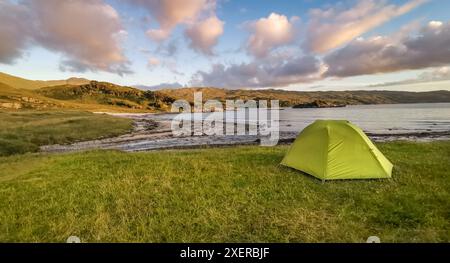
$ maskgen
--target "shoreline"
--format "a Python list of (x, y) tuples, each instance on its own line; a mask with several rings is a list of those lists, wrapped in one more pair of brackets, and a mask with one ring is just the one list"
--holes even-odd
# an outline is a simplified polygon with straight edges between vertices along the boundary
[[(171, 149), (195, 149), (211, 147), (229, 147), (247, 145), (259, 145), (261, 138), (258, 136), (247, 135), (235, 136), (206, 136), (208, 135), (197, 136), (173, 137), (171, 129), (171, 122), (147, 118), (153, 114), (111, 114), (119, 117), (128, 118), (132, 118), (134, 121), (132, 132), (115, 137), (107, 138), (101, 138), (96, 140), (76, 142), (71, 144), (63, 145), (46, 145), (40, 147), (40, 152), (47, 153), (58, 153), (75, 152), (100, 149), (109, 150), (119, 150), (127, 152), (136, 152), (160, 150)], [(411, 141), (420, 142), (446, 140), (450, 140), (450, 129), (449, 131), (423, 132), (425, 131), (402, 133), (366, 133), (369, 138), (375, 142), (398, 141)], [(284, 145), (292, 143), (296, 138), (299, 133), (293, 132), (280, 132), (279, 136), (278, 145)]]

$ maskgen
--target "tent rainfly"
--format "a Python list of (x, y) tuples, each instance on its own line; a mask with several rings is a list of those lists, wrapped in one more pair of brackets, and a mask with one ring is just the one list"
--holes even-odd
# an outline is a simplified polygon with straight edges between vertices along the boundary
[(391, 178), (393, 165), (376, 147), (362, 130), (348, 121), (340, 120), (318, 120), (303, 130), (299, 135), (288, 151), (281, 164), (301, 171), (323, 180), (356, 179), (364, 179)]

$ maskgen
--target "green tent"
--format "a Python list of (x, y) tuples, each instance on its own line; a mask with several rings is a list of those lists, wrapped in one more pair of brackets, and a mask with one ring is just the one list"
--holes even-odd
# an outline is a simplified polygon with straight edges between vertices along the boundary
[(391, 174), (393, 166), (389, 160), (383, 155), (364, 133), (362, 130), (348, 121), (334, 120), (318, 120), (303, 130), (292, 145), (283, 160), (281, 164), (304, 172), (323, 180), (354, 179), (391, 178)]

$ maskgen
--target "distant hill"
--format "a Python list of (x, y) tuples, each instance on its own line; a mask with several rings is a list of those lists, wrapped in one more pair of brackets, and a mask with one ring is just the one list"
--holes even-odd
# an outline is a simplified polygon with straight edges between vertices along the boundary
[(228, 99), (231, 100), (241, 99), (246, 100), (250, 99), (259, 100), (271, 100), (278, 99), (280, 102), (280, 106), (285, 107), (294, 106), (300, 104), (313, 103), (316, 101), (323, 101), (331, 104), (340, 105), (379, 104), (417, 103), (427, 103), (450, 102), (450, 91), (413, 92), (391, 91), (323, 91), (311, 92), (295, 91), (275, 90), (271, 89), (265, 90), (233, 90), (213, 88), (185, 88), (181, 89), (172, 89), (156, 91), (158, 93), (177, 99), (183, 99), (193, 103), (193, 93), (196, 91), (202, 91), (204, 100), (215, 99), (223, 102)]
[(54, 86), (61, 85), (80, 85), (89, 83), (90, 81), (86, 79), (82, 78), (70, 78), (66, 80), (52, 80), (48, 81), (30, 80), (14, 76), (0, 72), (0, 82), (14, 88), (20, 89), (35, 90), (44, 87)]
[[(224, 102), (228, 100), (280, 100), (280, 107), (314, 107), (314, 105), (336, 106), (366, 104), (429, 103), (450, 102), (450, 91), (413, 92), (391, 91), (325, 91), (311, 92), (276, 90), (235, 90), (212, 88), (189, 88), (167, 89), (155, 91), (143, 90), (131, 87), (121, 86), (105, 82), (90, 81), (83, 79), (73, 78), (61, 81), (33, 81), (0, 73), (0, 109), (78, 109), (92, 111), (131, 112), (161, 112), (170, 110), (172, 102), (178, 99), (183, 99), (193, 103), (193, 95), (195, 91), (203, 91), (203, 100), (215, 99)], [(42, 85), (50, 85), (45, 87), (39, 87)]]
[(84, 104), (90, 104), (105, 105), (131, 109), (135, 110), (152, 111), (165, 111), (169, 109), (170, 105), (174, 100), (167, 96), (161, 94), (157, 94), (151, 91), (145, 91), (135, 88), (116, 85), (111, 83), (92, 81), (90, 83), (82, 85), (65, 85), (42, 88), (36, 91), (36, 93), (46, 97), (63, 101), (69, 101), (73, 103)]
[(31, 90), (19, 89), (14, 88), (0, 82), (0, 109), (51, 109), (58, 108), (73, 107), (73, 106), (65, 104), (53, 99), (42, 96), (38, 94)]
[[(121, 86), (105, 82), (89, 81), (84, 79), (74, 78), (62, 81), (33, 81), (1, 73), (0, 74), (0, 109), (75, 109), (93, 111), (122, 112), (154, 112), (167, 111), (174, 100), (161, 94), (157, 94), (151, 91), (145, 91), (134, 88)], [(39, 87), (42, 85), (50, 85), (45, 87)]]

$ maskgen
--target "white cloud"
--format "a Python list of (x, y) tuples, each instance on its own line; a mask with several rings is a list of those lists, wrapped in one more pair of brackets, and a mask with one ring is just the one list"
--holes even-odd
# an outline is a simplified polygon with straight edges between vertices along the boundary
[[(268, 55), (270, 51), (279, 46), (287, 44), (294, 40), (294, 25), (286, 16), (275, 13), (271, 13), (267, 18), (262, 18), (256, 21), (250, 22), (250, 28), (251, 34), (248, 40), (247, 45), (247, 50), (253, 55), (260, 58)], [(297, 21), (299, 17), (294, 17), (292, 21)]]
[(219, 19), (215, 16), (213, 16), (201, 21), (196, 23), (186, 29), (186, 35), (191, 41), (190, 45), (193, 49), (208, 55), (213, 55), (212, 49), (217, 43), (219, 38), (223, 33), (224, 22)]
[(445, 23), (434, 21), (424, 26), (417, 31), (386, 36), (378, 36), (365, 39), (361, 37), (351, 42), (343, 48), (334, 51), (322, 58), (310, 55), (295, 55), (293, 51), (285, 53), (281, 52), (273, 53), (262, 59), (257, 58), (248, 63), (234, 64), (227, 66), (220, 64), (215, 64), (209, 72), (199, 71), (194, 78), (194, 84), (200, 85), (224, 87), (285, 87), (290, 85), (320, 80), (330, 77), (347, 77), (371, 74), (397, 72), (397, 71), (421, 69), (432, 67), (442, 67), (438, 70), (420, 76), (415, 82), (426, 82), (447, 79), (450, 75), (448, 66), (450, 65), (450, 22)]
[(168, 38), (175, 27), (180, 24), (191, 24), (198, 20), (200, 16), (204, 13), (208, 14), (213, 13), (216, 5), (216, 0), (131, 0), (131, 2), (141, 5), (149, 11), (157, 21), (159, 25), (158, 29), (153, 28), (147, 31), (147, 35), (156, 41), (162, 41)]
[(433, 82), (446, 81), (450, 80), (450, 66), (443, 66), (445, 67), (433, 68), (432, 70), (424, 72), (419, 75), (415, 78), (399, 81), (383, 83), (369, 86), (370, 87), (386, 87), (393, 86), (408, 85), (422, 83), (428, 83)]
[(161, 62), (158, 58), (152, 57), (150, 58), (149, 58), (148, 62), (148, 66), (151, 68), (155, 67), (161, 64)]
[(163, 29), (150, 29), (146, 32), (147, 36), (148, 36), (155, 41), (159, 42), (163, 41), (169, 37), (171, 32), (169, 31), (171, 30)]
[[(121, 74), (129, 72), (126, 66), (127, 60), (121, 50), (120, 42), (126, 35), (121, 23), (120, 17), (114, 8), (100, 0), (69, 1), (51, 0), (42, 0), (40, 1), (29, 1), (30, 7), (36, 18), (39, 30), (35, 36), (36, 41), (45, 47), (63, 53), (67, 58), (65, 67), (70, 70), (74, 69), (78, 71), (81, 69), (92, 70), (100, 70), (114, 72)], [(75, 68), (71, 65), (77, 65)]]
[(325, 53), (342, 45), (352, 40), (374, 28), (396, 17), (407, 13), (429, 0), (411, 0), (402, 6), (390, 5), (386, 1), (366, 0), (359, 0), (358, 4), (351, 8), (344, 9), (336, 6), (324, 10), (318, 9), (313, 9), (310, 13), (310, 22), (309, 20), (306, 36), (306, 40), (304, 44), (305, 48), (316, 53)]
[(0, 0), (0, 34), (1, 38), (0, 45), (0, 63), (13, 63), (15, 59), (21, 56), (28, 41), (28, 35), (31, 33), (28, 18), (28, 10), (26, 6), (18, 4), (13, 4), (5, 0)]
[(438, 23), (434, 20), (422, 28), (418, 33), (400, 38), (390, 37), (374, 37), (367, 39), (358, 39), (350, 43), (344, 48), (337, 50), (326, 56), (324, 60), (329, 67), (326, 76), (331, 76), (344, 77), (371, 74), (392, 72), (406, 70), (445, 66), (450, 64), (450, 22), (446, 23)]
[[(0, 20), (9, 20), (7, 24), (0, 23), (0, 30), (3, 42), (0, 46), (7, 46), (14, 41), (17, 46), (16, 50), (11, 52), (11, 48), (0, 48), (16, 57), (20, 55), (20, 49), (28, 40), (53, 51), (59, 52), (64, 56), (60, 69), (77, 71), (96, 70), (108, 71), (120, 74), (129, 73), (128, 62), (121, 49), (121, 40), (127, 35), (123, 29), (119, 15), (114, 8), (100, 0), (69, 1), (51, 0), (42, 0), (38, 1), (26, 0), (21, 3), (15, 3), (0, 0), (2, 7), (0, 12), (8, 12), (8, 14), (1, 14)], [(11, 28), (16, 31), (4, 31), (4, 27)], [(8, 36), (6, 41), (3, 41), (3, 35)], [(10, 55), (9, 59), (2, 59), (7, 62), (12, 60)]]
[(287, 86), (291, 84), (309, 82), (320, 79), (324, 69), (322, 63), (316, 58), (312, 56), (288, 56), (272, 55), (262, 60), (256, 60), (249, 63), (236, 64), (228, 66), (221, 64), (217, 64), (213, 65), (212, 70), (208, 72), (200, 71), (194, 76), (192, 83), (194, 85), (211, 86), (227, 88), (240, 88), (263, 87), (278, 87)]

